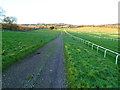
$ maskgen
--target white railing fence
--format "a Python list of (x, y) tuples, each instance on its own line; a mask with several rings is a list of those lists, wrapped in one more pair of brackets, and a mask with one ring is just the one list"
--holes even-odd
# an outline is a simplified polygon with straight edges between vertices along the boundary
[(106, 57), (107, 51), (108, 51), (116, 55), (115, 64), (119, 63), (118, 62), (118, 58), (120, 55), (120, 54), (116, 52), (106, 48), (98, 45), (87, 40), (74, 36), (69, 33), (65, 30), (64, 30), (66, 34), (67, 34), (71, 37), (78, 39), (85, 44), (89, 46), (90, 46), (91, 43), (92, 48), (92, 50), (95, 45), (97, 48), (97, 54), (99, 50), (99, 48), (100, 48), (104, 50), (104, 59)]

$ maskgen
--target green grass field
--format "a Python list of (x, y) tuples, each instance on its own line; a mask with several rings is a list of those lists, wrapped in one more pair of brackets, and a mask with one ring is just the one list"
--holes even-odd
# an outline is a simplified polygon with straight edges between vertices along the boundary
[(118, 43), (118, 40), (107, 40), (109, 39), (95, 37), (82, 34), (77, 33), (70, 30), (67, 30), (69, 33), (73, 35), (81, 38), (87, 40), (96, 44), (100, 46), (102, 46), (106, 48), (120, 53), (120, 51), (118, 49), (120, 46)]
[(42, 30), (30, 31), (24, 32), (8, 31), (2, 31), (2, 52), (1, 50), (2, 58), (2, 67), (3, 71), (5, 69), (15, 62), (19, 60), (24, 58), (27, 55), (31, 53), (44, 45), (57, 37), (60, 32), (58, 31), (43, 30), (41, 29)]
[[(91, 46), (86, 45), (79, 41), (79, 40), (72, 38), (63, 32), (64, 49), (65, 61), (65, 69), (67, 74), (66, 76), (68, 88), (116, 88), (120, 87), (119, 85), (120, 81), (119, 77), (120, 73), (120, 67), (117, 66), (120, 64), (120, 57), (119, 60), (118, 65), (115, 64), (115, 59), (116, 55), (110, 54), (108, 51), (106, 58), (103, 57), (104, 53), (104, 50), (101, 49), (100, 48), (98, 53), (96, 52), (96, 48), (95, 46), (93, 50), (91, 47)], [(52, 30), (47, 30), (39, 29), (41, 30), (23, 32), (11, 31), (2, 31), (2, 44), (1, 42), (2, 48), (1, 52), (2, 60), (2, 69), (4, 70), (17, 61), (22, 59), (26, 56), (38, 49), (57, 37), (60, 33), (60, 31), (62, 31), (65, 29), (61, 29), (50, 31)], [(73, 35), (92, 42), (99, 45), (117, 52), (119, 52), (118, 47), (118, 41), (106, 40), (108, 39), (94, 37), (80, 34), (72, 31), (73, 30), (67, 30), (69, 33)]]
[(94, 35), (104, 37), (116, 38), (120, 38), (119, 35), (120, 35), (118, 31), (118, 28), (113, 28), (99, 27), (82, 27), (80, 28), (74, 28), (69, 30), (71, 30), (83, 33)]
[[(66, 69), (67, 77), (66, 75), (67, 80), (67, 84), (69, 88), (117, 88), (119, 87), (119, 83), (120, 81), (118, 80), (120, 73), (118, 71), (118, 65), (115, 64), (115, 60), (113, 58), (109, 57), (103, 58), (103, 54), (99, 53), (96, 53), (96, 50), (92, 50), (91, 48), (86, 45), (82, 43), (78, 40), (70, 37), (64, 33), (64, 38), (63, 36), (64, 44), (64, 49), (66, 61), (65, 60)], [(70, 32), (71, 33), (77, 36), (78, 36), (77, 34)]]

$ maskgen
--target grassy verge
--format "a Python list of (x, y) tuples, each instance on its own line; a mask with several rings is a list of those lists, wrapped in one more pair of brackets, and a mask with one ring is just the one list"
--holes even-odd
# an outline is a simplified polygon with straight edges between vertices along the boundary
[(91, 48), (82, 43), (81, 43), (77, 40), (72, 38), (65, 34), (63, 35), (64, 45), (64, 49), (66, 61), (65, 63), (66, 67), (67, 77), (66, 75), (68, 87), (71, 88), (118, 88), (119, 86), (119, 82), (118, 78), (119, 78), (118, 66), (115, 64), (113, 59), (109, 57), (103, 58), (103, 55), (100, 53), (96, 53), (96, 51), (91, 49)]
[(15, 62), (19, 60), (24, 58), (27, 55), (31, 53), (44, 45), (57, 37), (59, 33), (59, 31), (42, 30), (37, 30), (35, 31), (22, 32), (10, 31), (3, 31), (2, 34), (2, 52), (1, 50), (2, 58), (2, 67), (3, 71), (5, 69)]

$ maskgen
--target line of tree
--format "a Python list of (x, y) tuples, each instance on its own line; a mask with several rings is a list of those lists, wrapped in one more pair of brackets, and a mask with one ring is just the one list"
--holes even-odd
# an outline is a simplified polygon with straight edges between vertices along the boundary
[(4, 30), (29, 30), (38, 29), (41, 27), (35, 26), (29, 26), (21, 25), (17, 24), (17, 18), (12, 16), (6, 16), (5, 13), (5, 9), (4, 11), (2, 7), (0, 7), (0, 28)]

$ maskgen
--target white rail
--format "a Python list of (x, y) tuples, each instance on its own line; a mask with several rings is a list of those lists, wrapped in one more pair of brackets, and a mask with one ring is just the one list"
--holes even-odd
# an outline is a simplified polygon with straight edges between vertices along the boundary
[(106, 48), (98, 45), (87, 40), (85, 40), (83, 39), (72, 35), (65, 30), (64, 29), (65, 33), (74, 38), (81, 40), (81, 42), (84, 42), (82, 43), (87, 44), (87, 42), (89, 46), (91, 43), (92, 46), (92, 50), (95, 45), (97, 48), (97, 53), (99, 48), (106, 50), (104, 52), (104, 59), (106, 57), (107, 51), (112, 52), (110, 53), (116, 54), (116, 59), (115, 64), (117, 64), (118, 60), (118, 56), (119, 58), (120, 54), (116, 52)]

